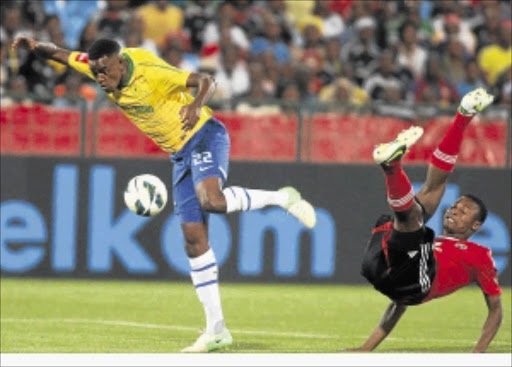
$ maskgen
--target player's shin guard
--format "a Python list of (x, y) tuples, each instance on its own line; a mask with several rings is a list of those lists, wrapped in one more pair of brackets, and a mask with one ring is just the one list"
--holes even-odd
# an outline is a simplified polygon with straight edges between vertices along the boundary
[(457, 156), (460, 151), (460, 148), (462, 143), (464, 131), (466, 127), (473, 117), (474, 116), (465, 116), (458, 111), (453, 123), (446, 133), (443, 139), (431, 157), (431, 164), (440, 169), (446, 171), (452, 171), (456, 162)]
[(390, 207), (394, 212), (398, 212), (405, 211), (410, 208), (413, 203), (414, 193), (412, 186), (408, 178), (403, 169), (401, 160), (397, 160), (384, 167), (383, 168), (385, 174), (386, 182), (387, 199)]
[(218, 268), (213, 250), (210, 248), (207, 252), (195, 258), (189, 258), (189, 262), (191, 267), (191, 277), (196, 290), (197, 295), (205, 310), (206, 322), (206, 332), (210, 334), (217, 334), (221, 332), (225, 325), (222, 310), (218, 284)]

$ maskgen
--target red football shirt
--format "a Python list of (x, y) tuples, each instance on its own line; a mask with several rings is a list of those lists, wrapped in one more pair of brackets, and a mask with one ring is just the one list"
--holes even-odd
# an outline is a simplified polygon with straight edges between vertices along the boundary
[(476, 282), (480, 287), (485, 295), (498, 295), (502, 293), (501, 289), (498, 282), (498, 277), (491, 251), (490, 249), (469, 241), (446, 237), (437, 237), (434, 241), (434, 255), (437, 265), (437, 273), (429, 294), (424, 302), (437, 298), (445, 296), (471, 283)]

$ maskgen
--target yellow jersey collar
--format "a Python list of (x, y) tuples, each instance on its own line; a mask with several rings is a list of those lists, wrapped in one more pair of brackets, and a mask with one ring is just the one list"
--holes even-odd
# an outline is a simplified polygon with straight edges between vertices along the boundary
[(128, 76), (125, 82), (121, 84), (121, 89), (125, 87), (130, 84), (130, 82), (133, 76), (134, 69), (134, 65), (133, 61), (129, 55), (125, 53), (123, 53), (123, 58), (127, 61), (128, 67)]

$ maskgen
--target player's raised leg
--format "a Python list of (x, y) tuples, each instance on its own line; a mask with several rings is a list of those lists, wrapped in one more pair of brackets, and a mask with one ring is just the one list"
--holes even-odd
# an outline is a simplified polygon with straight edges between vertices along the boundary
[(264, 208), (268, 206), (278, 206), (283, 208), (290, 214), (294, 216), (308, 228), (313, 228), (316, 223), (316, 215), (313, 206), (307, 201), (302, 198), (300, 193), (294, 187), (284, 187), (276, 191), (272, 191), (251, 189), (235, 186), (231, 186), (221, 190), (219, 184), (219, 180), (214, 178), (209, 178), (204, 180), (196, 187), (196, 191), (202, 206), (207, 211), (217, 213), (230, 213), (240, 211), (256, 210)]
[(416, 196), (424, 207), (428, 217), (432, 216), (435, 212), (440, 202), (446, 186), (448, 177), (455, 165), (461, 146), (465, 129), (476, 114), (492, 103), (494, 97), (481, 88), (479, 88), (465, 95), (462, 99), (456, 115), (452, 124), (444, 136), (441, 142), (432, 155), (426, 178), (425, 184)]
[(374, 160), (381, 166), (385, 175), (386, 183), (386, 189), (388, 204), (395, 214), (395, 219), (394, 228), (402, 232), (412, 232), (417, 230), (423, 225), (422, 218), (422, 209), (414, 200), (414, 192), (409, 179), (403, 169), (402, 160), (407, 151), (423, 134), (423, 128), (414, 126), (398, 134), (397, 138), (389, 143), (381, 144), (376, 147), (373, 153)]
[(206, 128), (205, 137), (194, 149), (193, 155), (192, 172), (195, 186), (196, 194), (203, 209), (208, 212), (219, 213), (228, 213), (261, 209), (268, 206), (278, 206), (283, 208), (290, 214), (294, 216), (308, 228), (313, 228), (316, 223), (316, 214), (312, 205), (301, 197), (300, 193), (292, 187), (284, 187), (276, 191), (250, 189), (237, 186), (232, 186), (222, 189), (227, 178), (229, 161), (229, 138), (224, 126), (218, 121), (212, 120)]

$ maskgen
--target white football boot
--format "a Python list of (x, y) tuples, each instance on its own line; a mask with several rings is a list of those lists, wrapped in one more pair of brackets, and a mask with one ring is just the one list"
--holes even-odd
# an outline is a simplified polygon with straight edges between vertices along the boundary
[(205, 353), (230, 346), (232, 343), (232, 337), (228, 329), (225, 326), (221, 333), (215, 334), (204, 333), (198, 338), (194, 344), (181, 350), (182, 353)]
[(300, 193), (294, 188), (289, 186), (279, 189), (279, 192), (283, 192), (287, 193), (288, 197), (287, 203), (283, 207), (290, 214), (294, 216), (307, 227), (311, 229), (315, 226), (316, 222), (316, 214), (313, 206), (307, 201), (301, 198)]
[(373, 150), (373, 157), (376, 163), (382, 165), (387, 165), (391, 162), (402, 158), (410, 147), (416, 143), (423, 134), (423, 128), (418, 126), (412, 126), (398, 134), (395, 140), (388, 143), (380, 144)]
[(478, 88), (466, 94), (462, 99), (458, 110), (462, 114), (466, 116), (471, 116), (476, 114), (484, 109), (491, 104), (494, 100), (494, 96), (488, 93), (482, 88)]

